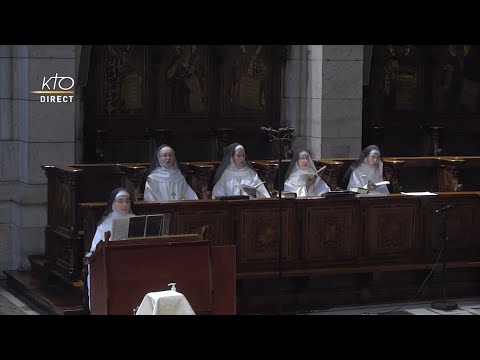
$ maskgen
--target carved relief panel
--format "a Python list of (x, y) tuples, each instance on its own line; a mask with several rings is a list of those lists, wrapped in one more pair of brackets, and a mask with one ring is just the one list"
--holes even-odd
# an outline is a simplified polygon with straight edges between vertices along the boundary
[[(281, 69), (283, 58), (273, 45), (194, 45), (93, 45), (87, 86), (82, 93), (85, 98), (84, 147), (84, 161), (89, 163), (98, 162), (143, 162), (150, 157), (147, 148), (153, 144), (155, 129), (172, 129), (175, 134), (172, 145), (178, 149), (179, 156), (186, 161), (212, 160), (211, 137), (215, 130), (240, 128), (242, 132), (236, 140), (244, 143), (260, 158), (269, 158), (269, 148), (264, 143), (264, 135), (259, 132), (259, 126), (279, 126), (281, 99)], [(199, 150), (192, 154), (187, 149), (192, 147)]]
[(101, 112), (108, 115), (123, 114), (140, 114), (145, 112), (145, 46), (123, 45), (107, 45), (105, 49), (103, 66), (102, 81), (102, 93)]
[(447, 115), (450, 114), (480, 114), (480, 53), (477, 45), (442, 45), (433, 48), (433, 55), (434, 62), (432, 78), (432, 113)]
[[(443, 239), (443, 235), (442, 215), (446, 215), (447, 245), (447, 254), (449, 262), (461, 258), (469, 258), (476, 259), (480, 246), (476, 240), (478, 237), (478, 213), (475, 206), (470, 203), (459, 203), (444, 198), (442, 202), (434, 201), (427, 205), (427, 226), (425, 236), (426, 242), (430, 245), (427, 254), (431, 255), (433, 262), (442, 246)], [(455, 206), (445, 214), (436, 214), (435, 210), (443, 207), (449, 203)]]
[(419, 46), (409, 45), (379, 45), (374, 47), (374, 51), (372, 59), (372, 68), (371, 83), (369, 89), (369, 104), (370, 122), (369, 126), (383, 126), (391, 124), (391, 122), (398, 122), (404, 127), (405, 113), (415, 114), (422, 111), (422, 90), (423, 70), (421, 60), (423, 57), (423, 52), (419, 50)]
[(227, 211), (212, 211), (210, 212), (202, 212), (201, 214), (192, 212), (179, 212), (175, 214), (175, 227), (172, 233), (201, 233), (202, 226), (207, 225), (208, 227), (208, 239), (211, 245), (225, 245), (225, 239), (217, 236), (220, 234), (226, 234), (226, 229)]
[(381, 90), (385, 98), (387, 106), (396, 111), (408, 110), (412, 111), (417, 109), (418, 86), (418, 73), (415, 62), (411, 60), (415, 55), (415, 47), (412, 45), (386, 45), (387, 57), (384, 62), (382, 86)]
[(356, 248), (354, 223), (355, 209), (351, 207), (345, 208), (339, 207), (333, 210), (325, 208), (306, 208), (306, 213), (304, 227), (304, 232), (306, 241), (305, 246), (305, 259), (313, 261), (323, 261), (334, 260), (339, 263), (345, 260), (353, 259), (356, 255)]
[(163, 54), (165, 67), (163, 77), (165, 82), (163, 98), (164, 102), (164, 107), (163, 112), (170, 113), (207, 113), (209, 102), (209, 95), (207, 85), (208, 55), (208, 47), (204, 45), (175, 45), (167, 48)]
[(229, 46), (224, 58), (223, 105), (223, 112), (228, 113), (261, 112), (265, 112), (266, 106), (266, 92), (267, 68), (266, 51), (265, 46), (261, 45), (238, 45), (234, 46)]
[(382, 257), (389, 256), (401, 258), (410, 257), (414, 256), (414, 248), (416, 244), (415, 220), (416, 210), (416, 203), (404, 204), (370, 206), (367, 215), (367, 228), (365, 233), (366, 239), (366, 256), (372, 260), (377, 256)]
[[(280, 237), (280, 221), (277, 209), (252, 209), (240, 210), (238, 224), (240, 237), (238, 238), (237, 251), (240, 257), (242, 265), (269, 265), (278, 262)], [(286, 261), (291, 260), (293, 255), (293, 238), (292, 229), (293, 209), (282, 209), (282, 224), (283, 228), (281, 242), (282, 240), (282, 259)]]

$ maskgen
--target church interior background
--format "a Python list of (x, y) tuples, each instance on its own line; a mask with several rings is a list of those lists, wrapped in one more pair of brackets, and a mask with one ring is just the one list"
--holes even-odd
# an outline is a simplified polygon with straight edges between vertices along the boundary
[[(149, 162), (154, 149), (162, 143), (170, 143), (175, 149), (179, 161), (218, 161), (224, 147), (234, 141), (244, 144), (250, 159), (288, 159), (290, 153), (274, 146), (261, 128), (294, 128), (295, 132), (290, 148), (309, 148), (314, 159), (356, 158), (363, 147), (374, 143), (380, 147), (383, 156), (476, 156), (480, 154), (478, 142), (480, 110), (480, 47), (475, 45), (162, 45), (0, 45), (0, 261), (1, 277), (5, 278), (4, 270), (31, 269), (30, 256), (44, 253), (48, 211), (46, 165)], [(32, 91), (41, 90), (43, 78), (56, 75), (72, 77), (75, 81), (74, 102), (48, 103), (39, 101), (39, 95)]]

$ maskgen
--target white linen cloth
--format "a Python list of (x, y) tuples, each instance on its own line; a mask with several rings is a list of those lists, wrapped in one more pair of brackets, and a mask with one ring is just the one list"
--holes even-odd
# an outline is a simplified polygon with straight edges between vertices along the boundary
[(145, 295), (135, 315), (195, 315), (195, 313), (187, 300), (183, 294), (176, 291), (168, 290), (167, 291), (151, 292)]

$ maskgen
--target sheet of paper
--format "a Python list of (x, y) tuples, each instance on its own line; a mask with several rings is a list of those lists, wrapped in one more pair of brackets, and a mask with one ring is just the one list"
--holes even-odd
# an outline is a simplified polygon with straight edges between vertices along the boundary
[(126, 218), (113, 219), (111, 240), (119, 240), (124, 239), (128, 237), (129, 226), (130, 218), (126, 217)]
[(435, 193), (430, 192), (426, 191), (428, 192), (402, 192), (400, 193), (404, 195), (417, 196), (425, 196), (438, 195)]

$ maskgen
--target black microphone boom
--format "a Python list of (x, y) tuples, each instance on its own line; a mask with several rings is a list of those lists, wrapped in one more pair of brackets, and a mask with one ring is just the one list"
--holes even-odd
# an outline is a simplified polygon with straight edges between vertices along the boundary
[(277, 133), (278, 135), (279, 131), (270, 127), (266, 127), (262, 126), (261, 128), (260, 126), (261, 131), (262, 131), (269, 134), (273, 133)]
[(435, 212), (438, 213), (446, 211), (454, 207), (454, 205), (450, 204), (448, 205), (447, 205), (441, 208), (436, 210)]

